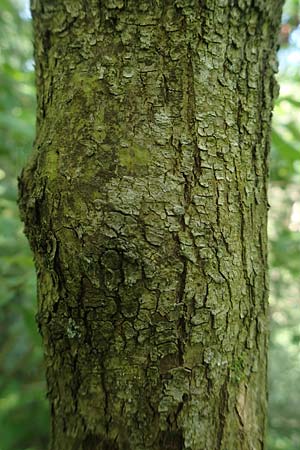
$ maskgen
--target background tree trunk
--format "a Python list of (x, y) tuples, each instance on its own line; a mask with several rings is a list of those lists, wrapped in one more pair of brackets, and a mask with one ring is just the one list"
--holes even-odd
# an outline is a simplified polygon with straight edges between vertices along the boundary
[(273, 74), (276, 67), (276, 40), (282, 0), (178, 0), (172, 1), (96, 0), (32, 0), (35, 35), (35, 51), (38, 99), (37, 137), (33, 154), (20, 179), (20, 205), (27, 235), (34, 253), (38, 277), (38, 322), (43, 337), (52, 420), (52, 450), (215, 450), (263, 450), (266, 405), (267, 281), (266, 219), (267, 213), (266, 181), (272, 101), (277, 88)]

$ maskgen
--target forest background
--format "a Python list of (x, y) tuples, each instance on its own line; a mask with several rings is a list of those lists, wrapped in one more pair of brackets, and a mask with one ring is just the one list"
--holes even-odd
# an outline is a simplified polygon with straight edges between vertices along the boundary
[[(43, 450), (47, 447), (49, 415), (43, 369), (41, 341), (35, 322), (36, 299), (35, 288), (35, 274), (30, 250), (23, 234), (17, 204), (17, 177), (31, 150), (35, 131), (35, 99), (32, 30), (28, 2), (24, 0), (0, 0), (0, 237), (0, 450)], [(271, 206), (269, 214), (269, 257), (271, 286), (270, 301), (271, 329), (269, 359), (269, 423), (267, 441), (267, 450), (299, 450), (300, 446), (300, 328), (300, 131), (300, 46), (300, 9), (299, 0), (286, 0), (280, 33), (279, 68), (278, 81), (280, 85), (280, 94), (274, 110), (271, 155), (269, 201)]]

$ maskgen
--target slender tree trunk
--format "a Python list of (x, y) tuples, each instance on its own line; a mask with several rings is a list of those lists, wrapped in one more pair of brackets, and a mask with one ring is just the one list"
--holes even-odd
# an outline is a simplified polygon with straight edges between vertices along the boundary
[(266, 188), (271, 112), (276, 85), (274, 78), (276, 39), (282, 0), (59, 0), (32, 0), (38, 99), (37, 135), (33, 154), (20, 179), (20, 207), (35, 258), (38, 280), (38, 323), (43, 337), (52, 420), (52, 450), (263, 450), (266, 406), (267, 286)]

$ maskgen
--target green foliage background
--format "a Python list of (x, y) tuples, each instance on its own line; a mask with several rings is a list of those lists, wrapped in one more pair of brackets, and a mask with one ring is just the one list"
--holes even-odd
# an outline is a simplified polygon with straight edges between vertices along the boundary
[(31, 149), (34, 135), (35, 111), (35, 95), (32, 59), (31, 26), (30, 21), (22, 19), (21, 14), (23, 4), (14, 0), (0, 0), (0, 115), (0, 289), (0, 450), (41, 450), (47, 448), (48, 432), (48, 407), (45, 397), (46, 388), (43, 377), (41, 344), (34, 320), (35, 310), (35, 277), (31, 254), (26, 240), (23, 234), (16, 203), (17, 191), (17, 176)]
[[(17, 193), (17, 177), (31, 149), (34, 136), (35, 108), (35, 97), (30, 18), (24, 12), (25, 0), (0, 0), (0, 232), (0, 441), (0, 450), (43, 450), (47, 447), (49, 416), (43, 370), (41, 342), (35, 325), (35, 276), (31, 254), (20, 223), (16, 201)], [(300, 394), (297, 388), (300, 384), (300, 285), (299, 281), (300, 229), (300, 129), (297, 119), (300, 108), (300, 51), (299, 0), (287, 0), (285, 5), (281, 33), (281, 48), (279, 55), (282, 67), (279, 76), (281, 92), (274, 112), (271, 169), (269, 234), (270, 238), (271, 314), (271, 329), (269, 369), (269, 417), (268, 450), (300, 450)]]

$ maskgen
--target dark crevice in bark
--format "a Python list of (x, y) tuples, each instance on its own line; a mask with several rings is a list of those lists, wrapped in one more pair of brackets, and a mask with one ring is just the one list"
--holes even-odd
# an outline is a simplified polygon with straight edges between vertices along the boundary
[(187, 336), (187, 332), (186, 319), (187, 321), (186, 312), (185, 289), (186, 285), (187, 267), (187, 262), (184, 257), (183, 263), (184, 265), (180, 281), (178, 294), (178, 298), (177, 303), (179, 308), (182, 308), (182, 314), (178, 322), (178, 341), (179, 359), (179, 363), (182, 367), (184, 365), (185, 343)]
[(184, 448), (184, 443), (182, 434), (181, 430), (178, 430), (174, 431), (166, 431), (162, 433), (161, 433), (159, 441), (159, 448), (166, 450), (183, 450)]
[(224, 435), (226, 423), (226, 420), (228, 412), (228, 401), (229, 397), (228, 392), (228, 380), (226, 380), (222, 386), (221, 389), (219, 399), (219, 417), (221, 418), (217, 432), (217, 443), (216, 450), (220, 450), (224, 447), (222, 447), (222, 443)]

